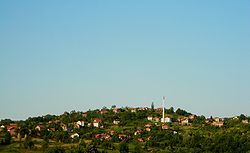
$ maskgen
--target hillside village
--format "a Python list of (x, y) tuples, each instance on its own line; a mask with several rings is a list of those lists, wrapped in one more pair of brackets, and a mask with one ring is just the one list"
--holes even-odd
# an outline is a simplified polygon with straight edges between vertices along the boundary
[[(235, 127), (241, 127), (242, 134), (245, 134), (247, 140), (242, 145), (246, 144), (246, 149), (250, 149), (249, 117), (242, 115), (230, 118), (211, 117), (207, 118), (193, 114), (179, 108), (175, 112), (173, 107), (168, 109), (158, 108), (154, 108), (153, 102), (151, 108), (146, 107), (130, 108), (132, 107), (117, 108), (115, 105), (110, 108), (104, 107), (99, 109), (82, 112), (70, 111), (58, 116), (54, 115), (47, 115), (40, 117), (31, 117), (24, 121), (1, 120), (0, 133), (7, 131), (11, 137), (10, 143), (21, 143), (28, 138), (31, 143), (25, 146), (24, 149), (41, 148), (47, 149), (51, 147), (50, 142), (57, 144), (81, 144), (79, 143), (89, 144), (95, 142), (95, 147), (102, 151), (114, 151), (119, 150), (121, 144), (126, 142), (127, 144), (132, 143), (138, 145), (130, 145), (129, 151), (131, 152), (131, 148), (136, 148), (145, 152), (153, 152), (168, 149), (166, 150), (175, 151), (176, 147), (185, 149), (187, 146), (178, 147), (178, 143), (184, 143), (186, 134), (189, 138), (196, 134), (197, 131), (203, 129), (205, 134), (212, 138), (211, 133), (215, 133), (227, 129), (231, 130)], [(167, 142), (164, 138), (165, 133), (167, 134), (166, 138), (170, 136), (174, 143)], [(47, 141), (47, 146), (44, 146), (43, 143), (32, 141), (32, 139)], [(2, 144), (6, 143), (2, 133), (0, 136), (0, 141)], [(155, 139), (162, 134), (163, 138)]]

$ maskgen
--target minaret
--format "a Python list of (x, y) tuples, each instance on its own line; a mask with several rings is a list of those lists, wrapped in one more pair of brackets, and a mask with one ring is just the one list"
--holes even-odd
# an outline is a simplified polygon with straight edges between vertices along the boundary
[(162, 111), (162, 122), (165, 123), (165, 105), (164, 107), (165, 100), (165, 96), (163, 96), (163, 100)]

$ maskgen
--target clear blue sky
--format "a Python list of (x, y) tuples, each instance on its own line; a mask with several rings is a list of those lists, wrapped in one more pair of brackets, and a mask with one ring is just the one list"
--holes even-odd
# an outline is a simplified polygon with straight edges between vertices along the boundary
[(232, 116), (241, 114), (250, 115), (250, 0), (217, 0), (201, 1), (197, 0), (183, 1), (102, 1), (81, 1), (52, 0), (38, 1), (29, 0), (19, 1), (2, 0), (0, 5), (0, 118), (23, 119), (32, 116), (51, 114), (59, 114), (70, 110), (82, 111), (114, 105), (121, 106), (150, 106), (153, 99), (156, 108), (161, 105), (161, 98), (165, 95), (168, 99), (166, 107), (182, 108), (198, 115), (215, 116)]

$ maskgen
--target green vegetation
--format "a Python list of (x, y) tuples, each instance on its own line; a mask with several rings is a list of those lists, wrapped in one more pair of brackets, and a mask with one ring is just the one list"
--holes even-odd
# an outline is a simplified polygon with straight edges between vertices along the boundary
[(114, 105), (109, 109), (105, 107), (99, 110), (90, 110), (86, 112), (82, 112), (70, 111), (58, 116), (52, 115), (48, 115), (40, 117), (28, 118), (27, 120), (14, 122), (8, 119), (1, 120), (0, 125), (0, 152), (7, 153), (11, 152), (16, 153), (73, 153), (104, 152), (111, 153), (124, 152), (122, 153), (131, 152), (137, 153), (150, 152), (161, 152), (192, 153), (204, 152), (211, 153), (216, 152), (241, 153), (250, 152), (250, 130), (249, 117), (242, 114), (240, 116), (232, 118), (215, 118), (211, 117), (206, 119), (204, 116), (197, 116), (178, 108), (175, 112), (173, 107), (165, 110), (166, 115), (169, 119), (167, 123), (161, 123), (160, 118), (162, 113), (162, 109), (155, 109), (153, 102), (150, 108), (118, 108)]

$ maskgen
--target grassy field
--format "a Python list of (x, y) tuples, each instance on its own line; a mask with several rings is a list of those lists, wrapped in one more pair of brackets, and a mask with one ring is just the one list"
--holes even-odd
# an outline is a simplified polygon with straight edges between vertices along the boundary
[(9, 145), (1, 145), (0, 148), (0, 153), (43, 153), (43, 151), (36, 149), (31, 150), (25, 149), (20, 149), (19, 144), (20, 143), (13, 143)]

